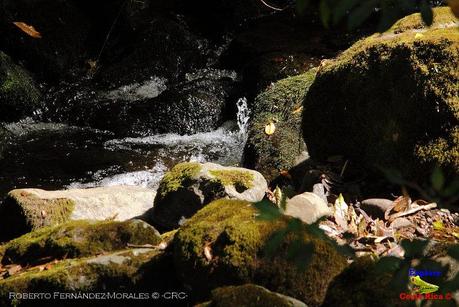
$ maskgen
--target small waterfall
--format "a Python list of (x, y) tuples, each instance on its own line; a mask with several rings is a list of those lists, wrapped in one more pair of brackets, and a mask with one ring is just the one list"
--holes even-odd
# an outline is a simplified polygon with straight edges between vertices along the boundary
[(237, 124), (239, 128), (239, 133), (240, 135), (243, 139), (245, 141), (247, 136), (248, 124), (250, 117), (250, 111), (248, 105), (247, 98), (243, 97), (238, 100), (237, 105), (238, 112), (237, 113)]

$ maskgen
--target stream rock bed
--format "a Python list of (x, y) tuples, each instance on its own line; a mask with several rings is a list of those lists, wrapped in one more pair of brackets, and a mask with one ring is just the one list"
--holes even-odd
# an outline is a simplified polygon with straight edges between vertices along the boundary
[[(5, 31), (0, 40), (0, 306), (125, 306), (131, 304), (137, 306), (403, 306), (400, 292), (415, 292), (426, 287), (450, 294), (452, 303), (459, 304), (459, 262), (458, 166), (459, 42), (458, 21), (446, 7), (434, 9), (435, 23), (428, 29), (417, 14), (405, 17), (384, 33), (373, 34), (372, 28), (347, 34), (335, 29), (325, 33), (315, 16), (300, 16), (289, 9), (274, 13), (258, 1), (154, 1), (49, 1), (5, 0), (0, 9), (0, 25)], [(97, 300), (71, 299), (71, 294), (120, 293), (128, 297)], [(17, 293), (63, 293), (59, 300), (27, 299)], [(439, 276), (422, 276), (422, 287), (408, 276), (409, 270), (438, 272)]]

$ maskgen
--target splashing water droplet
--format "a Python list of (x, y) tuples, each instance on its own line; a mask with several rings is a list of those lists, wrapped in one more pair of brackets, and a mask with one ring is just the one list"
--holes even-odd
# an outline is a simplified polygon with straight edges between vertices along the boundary
[(250, 117), (250, 110), (248, 106), (247, 98), (243, 97), (238, 100), (237, 105), (238, 112), (237, 113), (237, 122), (239, 129), (239, 134), (245, 139), (247, 134), (248, 124)]

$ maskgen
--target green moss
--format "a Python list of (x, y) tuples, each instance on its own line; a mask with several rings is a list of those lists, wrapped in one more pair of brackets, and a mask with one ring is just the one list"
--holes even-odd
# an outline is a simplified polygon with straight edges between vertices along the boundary
[[(147, 285), (140, 284), (149, 275), (155, 275), (155, 270), (159, 268), (155, 266), (149, 266), (147, 270), (141, 269), (147, 264), (162, 256), (161, 252), (149, 249), (136, 249), (123, 251), (107, 255), (103, 255), (90, 258), (75, 259), (62, 261), (56, 264), (52, 264), (50, 269), (42, 271), (37, 267), (26, 270), (24, 273), (18, 274), (0, 281), (0, 306), (11, 306), (21, 302), (11, 302), (8, 298), (8, 292), (40, 292), (53, 293), (54, 291), (75, 293), (80, 291), (85, 292), (103, 292), (119, 290), (121, 284), (124, 291), (141, 291), (145, 289)], [(154, 287), (160, 284), (158, 281), (151, 285)]]
[(236, 170), (210, 170), (209, 173), (218, 181), (225, 186), (233, 185), (231, 186), (239, 187), (244, 190), (249, 189), (253, 187), (254, 176), (251, 172)]
[(231, 286), (219, 288), (212, 291), (211, 297), (211, 301), (208, 306), (221, 307), (244, 306), (255, 306), (289, 307), (293, 306), (292, 302), (283, 297), (264, 288), (253, 284), (247, 284), (242, 286)]
[(15, 263), (26, 264), (52, 259), (72, 258), (99, 254), (125, 248), (129, 244), (139, 245), (148, 244), (158, 244), (161, 240), (160, 236), (154, 228), (142, 221), (135, 221), (117, 222), (109, 221), (103, 222), (81, 221), (74, 221), (61, 225), (42, 228), (11, 241), (4, 245), (4, 255), (2, 259), (2, 264)]
[[(297, 158), (305, 149), (301, 131), (301, 108), (304, 97), (314, 80), (317, 69), (313, 69), (301, 75), (278, 81), (257, 97), (254, 104), (253, 118), (249, 127), (249, 133), (244, 155), (244, 166), (258, 170), (269, 180), (278, 176), (280, 170), (287, 170), (295, 165)], [(271, 122), (275, 123), (276, 129), (273, 135), (267, 135), (265, 132), (265, 126)]]
[(416, 155), (421, 161), (426, 162), (433, 164), (437, 164), (441, 166), (445, 166), (445, 170), (447, 167), (452, 165), (454, 170), (459, 170), (459, 127), (455, 127), (448, 135), (445, 139), (442, 137), (431, 141), (425, 145), (421, 145), (417, 146)]
[(14, 190), (9, 192), (7, 197), (6, 202), (11, 202), (16, 204), (20, 207), (25, 218), (32, 231), (41, 227), (56, 225), (68, 221), (74, 209), (75, 205), (74, 201), (66, 198), (54, 199), (43, 199), (31, 193), (19, 190)]
[[(456, 27), (427, 29), (421, 33), (408, 31), (397, 34), (390, 33), (376, 34), (358, 42), (335, 59), (328, 62), (320, 68), (315, 81), (304, 101), (303, 124), (303, 134), (311, 157), (316, 160), (324, 160), (331, 156), (342, 155), (369, 168), (387, 168), (400, 170), (406, 179), (422, 181), (433, 166), (417, 155), (416, 148), (447, 136), (459, 123), (459, 32)], [(459, 169), (450, 163), (445, 167), (451, 167), (455, 173), (459, 173)]]
[(177, 191), (180, 188), (187, 184), (186, 183), (190, 181), (198, 174), (201, 169), (200, 163), (188, 162), (186, 163), (182, 163), (178, 164), (171, 169), (163, 178), (160, 184), (158, 191), (162, 196), (164, 196), (171, 192)]
[(0, 51), (0, 119), (10, 119), (11, 116), (14, 120), (25, 114), (30, 113), (37, 107), (41, 95), (29, 74), (21, 67), (13, 63), (10, 57)]
[[(211, 289), (224, 285), (232, 284), (255, 283), (274, 291), (288, 295), (304, 301), (311, 306), (318, 306), (323, 299), (328, 284), (346, 265), (346, 260), (329, 244), (316, 238), (305, 232), (304, 240), (313, 244), (314, 250), (311, 262), (305, 271), (301, 270), (292, 263), (286, 260), (286, 251), (291, 242), (289, 238), (273, 258), (264, 255), (263, 248), (273, 232), (285, 226), (287, 219), (273, 222), (256, 220), (257, 212), (250, 203), (232, 200), (217, 200), (202, 209), (191, 218), (177, 233), (174, 240), (174, 258), (179, 275), (185, 283), (191, 285), (193, 290), (204, 295)], [(204, 254), (204, 248), (209, 248), (212, 254), (212, 259), (207, 259)]]
[[(422, 20), (420, 13), (416, 13), (403, 18), (394, 24), (387, 32), (390, 33), (395, 33), (395, 34), (412, 30), (428, 28)], [(430, 26), (434, 28), (449, 26), (454, 23), (458, 23), (458, 19), (453, 15), (450, 8), (446, 6), (444, 7), (434, 8), (433, 13), (434, 13), (433, 24)]]

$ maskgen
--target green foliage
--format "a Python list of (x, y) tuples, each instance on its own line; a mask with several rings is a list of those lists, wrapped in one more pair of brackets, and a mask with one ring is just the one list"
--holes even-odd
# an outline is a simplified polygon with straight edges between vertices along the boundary
[[(349, 29), (354, 29), (360, 26), (373, 15), (379, 15), (378, 31), (383, 32), (388, 29), (399, 19), (415, 12), (420, 12), (423, 20), (425, 24), (430, 26), (433, 21), (433, 14), (431, 4), (425, 0), (416, 1), (414, 0), (365, 0), (361, 1), (357, 0), (320, 0), (318, 4), (320, 16), (323, 23), (326, 27), (346, 22)], [(296, 0), (297, 9), (300, 13), (305, 11), (310, 6), (310, 0)]]

